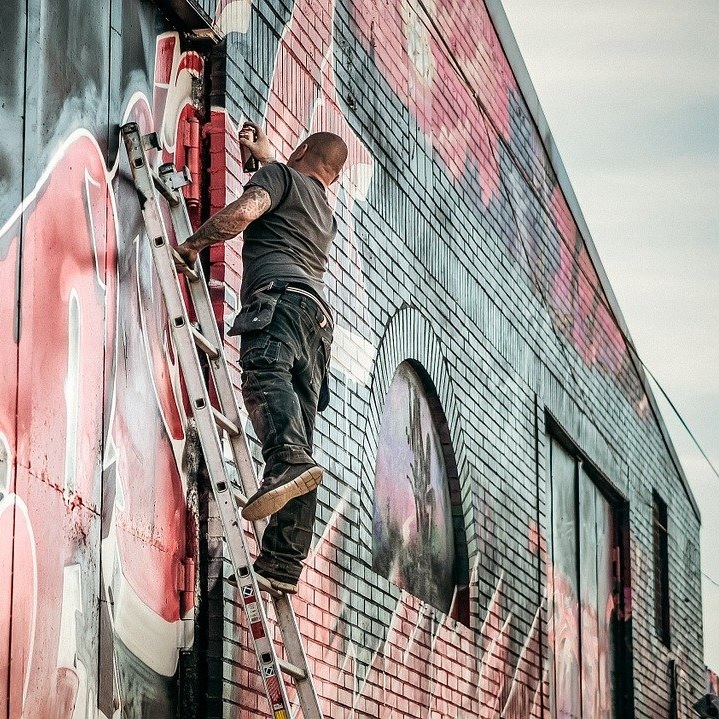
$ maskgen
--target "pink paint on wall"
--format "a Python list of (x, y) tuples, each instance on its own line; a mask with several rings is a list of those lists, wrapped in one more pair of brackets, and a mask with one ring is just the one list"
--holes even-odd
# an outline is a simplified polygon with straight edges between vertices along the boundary
[[(63, 572), (63, 566), (85, 556), (87, 581), (97, 583), (97, 548), (91, 537), (97, 537), (101, 460), (104, 359), (104, 289), (108, 239), (114, 248), (114, 236), (104, 228), (108, 197), (103, 194), (105, 171), (96, 143), (87, 135), (79, 132), (66, 145), (54, 165), (27, 203), (23, 214), (24, 238), (22, 261), (21, 322), (18, 376), (17, 434), (7, 437), (15, 459), (16, 480), (14, 490), (16, 514), (13, 559), (16, 582), (13, 586), (12, 616), (20, 621), (12, 625), (11, 657), (26, 657), (26, 662), (13, 663), (10, 678), (11, 713), (25, 710), (39, 716), (49, 700), (43, 688), (55, 684)], [(37, 615), (30, 634), (18, 630), (27, 612)], [(23, 572), (36, 565), (37, 577), (23, 579)], [(23, 671), (29, 672), (28, 689), (21, 693)], [(20, 505), (27, 508), (20, 524), (17, 509)], [(12, 315), (12, 308), (5, 306), (2, 314)], [(68, 242), (71, 217), (73, 241)], [(99, 182), (100, 193), (93, 192)]]
[[(360, 39), (373, 56), (384, 77), (402, 102), (406, 104), (422, 131), (429, 137), (445, 163), (450, 174), (456, 181), (465, 174), (469, 165), (479, 172), (482, 202), (486, 205), (499, 197), (500, 183), (497, 146), (500, 138), (509, 139), (509, 94), (516, 89), (516, 84), (483, 3), (468, 6), (447, 0), (428, 4), (429, 16), (420, 8), (398, 0), (390, 2), (353, 3), (352, 11)], [(478, 103), (488, 110), (488, 127)]]
[[(434, 717), (471, 716), (486, 719), (538, 719), (542, 718), (542, 697), (547, 688), (537, 676), (538, 646), (540, 639), (539, 609), (528, 634), (520, 638), (521, 652), (517, 655), (509, 650), (516, 639), (517, 620), (508, 609), (505, 581), (500, 577), (485, 612), (474, 630), (453, 620), (405, 591), (401, 593), (382, 638), (378, 638), (368, 665), (360, 665), (348, 634), (334, 630), (345, 606), (347, 595), (343, 588), (343, 571), (333, 558), (344, 540), (342, 528), (344, 507), (342, 503), (337, 509), (308, 561), (295, 605), (303, 636), (307, 637), (307, 651), (328, 719), (424, 716)], [(378, 591), (385, 592), (380, 582)]]
[[(499, 142), (511, 140), (510, 99), (518, 90), (513, 74), (483, 3), (468, 5), (449, 0), (437, 0), (419, 9), (399, 0), (387, 2), (352, 3), (352, 14), (360, 39), (400, 101), (405, 104), (444, 162), (450, 175), (455, 181), (474, 171), (478, 173), (482, 201), (485, 206), (501, 199), (502, 180), (499, 165)], [(588, 253), (560, 188), (556, 186), (548, 199), (551, 215), (559, 236), (559, 243), (548, 251), (549, 257), (533, 257), (531, 261), (549, 264), (552, 272), (548, 297), (553, 322), (566, 339), (575, 347), (587, 365), (600, 368), (621, 384), (639, 415), (646, 416), (646, 399), (637, 382), (628, 352)], [(548, 166), (549, 161), (543, 154), (539, 159)], [(537, 267), (530, 267), (530, 276), (535, 276)]]
[(624, 391), (638, 415), (643, 418), (648, 418), (647, 399), (639, 381), (625, 340), (611, 309), (609, 301), (600, 281), (586, 245), (577, 228), (563, 193), (557, 185), (552, 192), (550, 207), (551, 216), (557, 231), (557, 241), (550, 271), (550, 280), (546, 298), (555, 328), (578, 352), (585, 364), (607, 373)]

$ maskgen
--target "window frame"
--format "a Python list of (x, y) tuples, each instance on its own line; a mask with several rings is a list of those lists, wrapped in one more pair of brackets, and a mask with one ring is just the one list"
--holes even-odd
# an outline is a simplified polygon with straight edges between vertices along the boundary
[[(454, 547), (453, 598), (447, 613), (448, 617), (468, 627), (471, 625), (469, 578), (469, 560), (466, 521), (462, 501), (462, 488), (449, 423), (435, 384), (426, 368), (416, 359), (405, 357), (395, 366), (388, 385), (384, 401), (401, 366), (406, 365), (415, 374), (424, 394), (424, 398), (428, 405), (433, 424), (438, 436), (445, 467), (445, 476), (449, 493), (452, 528)], [(375, 565), (374, 536), (372, 542), (372, 570), (389, 580), (383, 573), (378, 571)], [(376, 500), (376, 487), (373, 499), (373, 513)], [(427, 599), (419, 597), (423, 602)]]
[[(607, 502), (612, 513), (613, 527), (612, 556), (612, 576), (615, 605), (615, 618), (612, 629), (615, 680), (613, 698), (615, 719), (634, 716), (632, 629), (632, 601), (630, 529), (630, 506), (628, 500), (580, 447), (545, 406), (545, 432), (544, 436), (547, 480), (551, 482), (551, 449), (553, 440), (576, 461), (574, 467), (576, 539), (580, 534), (579, 493), (582, 470)], [(545, 500), (549, 535), (547, 539), (548, 548), (553, 542), (552, 527), (552, 497), (549, 484), (546, 488)], [(578, 578), (580, 573), (581, 549), (577, 543), (575, 564)], [(581, 648), (581, 626), (577, 628), (580, 634), (579, 643)], [(548, 657), (543, 657), (543, 662), (548, 662)], [(581, 667), (580, 663), (580, 687), (581, 683)]]

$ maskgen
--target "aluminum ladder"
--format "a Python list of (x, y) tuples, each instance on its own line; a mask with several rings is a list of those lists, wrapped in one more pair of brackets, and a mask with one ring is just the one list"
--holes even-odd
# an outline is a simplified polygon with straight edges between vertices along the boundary
[[(323, 715), (292, 605), (288, 596), (273, 589), (267, 580), (254, 573), (239, 511), (258, 485), (246, 435), (244, 431), (206, 281), (199, 260), (193, 268), (183, 267), (178, 271), (185, 276), (187, 294), (200, 328), (190, 323), (174, 259), (180, 257), (170, 245), (161, 205), (161, 198), (167, 201), (177, 243), (182, 243), (193, 233), (181, 188), (191, 181), (188, 170), (178, 172), (172, 164), (162, 165), (156, 174), (148, 160), (148, 151), (159, 149), (156, 133), (142, 135), (137, 123), (129, 122), (121, 130), (151, 247), (157, 274), (169, 316), (169, 323), (214, 495), (218, 506), (232, 565), (251, 634), (263, 684), (274, 719), (293, 719), (301, 714), (306, 719), (322, 719)], [(269, 593), (273, 602), (287, 660), (280, 658), (270, 635), (266, 610), (260, 595), (260, 589)], [(241, 485), (227, 472), (220, 431), (226, 432)], [(198, 352), (206, 355), (219, 407), (212, 407)], [(293, 715), (288, 697), (285, 676), (293, 678), (299, 701), (299, 711)], [(253, 528), (259, 540), (267, 519), (254, 523)]]

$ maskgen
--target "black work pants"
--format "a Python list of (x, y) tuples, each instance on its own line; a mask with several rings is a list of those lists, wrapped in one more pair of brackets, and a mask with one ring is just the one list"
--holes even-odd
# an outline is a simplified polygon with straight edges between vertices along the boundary
[[(312, 456), (314, 427), (321, 387), (325, 380), (332, 339), (332, 327), (314, 300), (299, 294), (284, 291), (277, 302), (269, 325), (261, 330), (242, 334), (240, 350), (240, 363), (242, 370), (242, 396), (254, 430), (262, 445), (265, 478), (276, 476), (286, 469), (289, 464), (315, 464)], [(281, 580), (297, 581), (302, 570), (302, 562), (308, 555), (312, 539), (316, 509), (316, 490), (288, 501), (282, 509), (271, 517), (262, 539), (262, 550), (254, 566), (266, 576)]]

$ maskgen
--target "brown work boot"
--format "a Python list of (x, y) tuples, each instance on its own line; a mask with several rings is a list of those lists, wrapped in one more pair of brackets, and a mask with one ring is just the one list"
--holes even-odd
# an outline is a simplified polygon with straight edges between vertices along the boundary
[[(264, 578), (269, 584), (274, 591), (287, 594), (297, 594), (297, 580), (292, 580), (288, 578), (283, 580), (277, 579), (273, 577), (264, 575), (261, 570), (256, 570), (256, 574)], [(236, 576), (234, 573), (226, 578), (227, 583), (236, 588), (239, 587)]]
[(265, 576), (261, 571), (257, 571), (257, 575), (264, 577), (275, 591), (287, 594), (297, 594), (297, 580), (290, 580), (289, 578), (282, 580), (274, 578), (275, 577)]
[(312, 491), (321, 484), (323, 476), (322, 468), (313, 464), (293, 464), (275, 477), (266, 477), (257, 492), (249, 498), (242, 511), (242, 517), (250, 521), (256, 521), (271, 515), (280, 510), (289, 500)]

